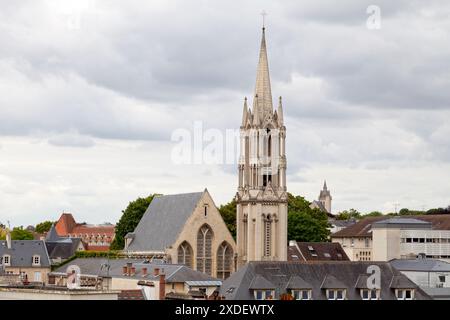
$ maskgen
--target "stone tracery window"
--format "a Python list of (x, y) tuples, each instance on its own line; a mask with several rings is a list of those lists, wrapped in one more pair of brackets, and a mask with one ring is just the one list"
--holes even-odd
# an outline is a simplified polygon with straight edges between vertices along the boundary
[(192, 268), (192, 250), (193, 252), (191, 245), (186, 241), (184, 241), (184, 242), (180, 244), (177, 251), (178, 255), (178, 264), (182, 264)]
[(205, 273), (211, 275), (212, 273), (212, 243), (213, 233), (211, 228), (206, 224), (199, 229), (197, 236), (197, 270)]
[(231, 246), (226, 242), (224, 241), (219, 247), (217, 253), (217, 278), (221, 279), (225, 279), (229, 277), (231, 275), (233, 263), (233, 250)]

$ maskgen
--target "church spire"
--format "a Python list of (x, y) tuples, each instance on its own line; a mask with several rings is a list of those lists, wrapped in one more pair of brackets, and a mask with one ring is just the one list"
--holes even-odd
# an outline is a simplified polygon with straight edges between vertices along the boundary
[(278, 112), (277, 110), (278, 122), (279, 126), (283, 126), (284, 124), (283, 114), (282, 103), (282, 98), (280, 95), (279, 99)]
[(248, 118), (248, 110), (247, 101), (247, 97), (245, 97), (244, 102), (243, 111), (242, 122), (242, 126), (245, 126), (247, 124)]
[(327, 187), (326, 180), (324, 180), (323, 190), (326, 191), (327, 191)]
[(269, 72), (267, 53), (265, 37), (265, 28), (263, 25), (262, 31), (262, 35), (258, 66), (257, 67), (257, 73), (255, 91), (255, 96), (258, 95), (258, 102), (259, 110), (260, 114), (264, 115), (268, 113), (268, 112), (272, 113), (273, 108), (272, 101), (271, 88)]

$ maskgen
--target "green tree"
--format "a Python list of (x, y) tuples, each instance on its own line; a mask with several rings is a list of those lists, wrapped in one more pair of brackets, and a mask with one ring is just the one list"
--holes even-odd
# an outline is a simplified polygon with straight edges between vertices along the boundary
[(232, 235), (236, 240), (236, 202), (234, 198), (232, 201), (224, 205), (220, 205), (219, 211), (224, 221)]
[(353, 208), (349, 210), (345, 210), (341, 212), (340, 212), (336, 215), (336, 219), (339, 220), (359, 219), (361, 218), (361, 213)]
[(52, 221), (45, 221), (40, 223), (35, 226), (35, 231), (38, 233), (42, 234), (49, 231), (53, 223)]
[[(288, 194), (288, 240), (307, 241), (327, 241), (329, 234), (328, 226), (329, 227), (327, 214), (317, 209), (310, 209), (310, 202), (306, 201), (303, 197), (290, 194)], [(231, 233), (235, 236), (236, 230), (236, 203), (234, 199), (232, 201), (220, 207), (219, 210), (225, 222)]]
[(34, 238), (34, 234), (29, 231), (25, 230), (22, 226), (20, 227), (14, 227), (11, 233), (11, 239), (14, 240), (33, 240)]
[(125, 235), (130, 232), (133, 232), (153, 199), (153, 198), (159, 194), (154, 194), (144, 198), (139, 198), (129, 203), (126, 209), (122, 211), (122, 215), (119, 221), (116, 226), (115, 231), (115, 237), (110, 247), (111, 250), (122, 250), (125, 244), (124, 239)]
[(369, 217), (374, 217), (383, 216), (383, 213), (378, 211), (373, 211), (369, 213), (364, 215), (362, 218)]
[(292, 240), (310, 242), (314, 242), (327, 241), (330, 234), (327, 214), (317, 209), (310, 209), (310, 203), (301, 196), (295, 196), (289, 193), (288, 196), (288, 239)]

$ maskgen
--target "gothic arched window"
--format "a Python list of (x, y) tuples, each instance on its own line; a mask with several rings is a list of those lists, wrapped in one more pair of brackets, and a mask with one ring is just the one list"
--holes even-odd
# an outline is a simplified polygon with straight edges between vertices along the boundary
[(178, 264), (182, 264), (192, 268), (192, 248), (190, 244), (186, 241), (184, 241), (184, 242), (180, 244), (177, 251), (178, 257)]
[(264, 221), (264, 256), (266, 257), (270, 257), (271, 255), (271, 244), (272, 224), (272, 219), (269, 213), (267, 216), (268, 217), (263, 217)]
[(231, 275), (233, 263), (233, 250), (231, 246), (226, 242), (224, 241), (219, 247), (217, 253), (217, 278), (221, 279), (225, 279), (229, 277)]
[(212, 273), (212, 242), (213, 234), (212, 230), (209, 226), (205, 224), (199, 230), (197, 234), (197, 270), (201, 272), (211, 275)]

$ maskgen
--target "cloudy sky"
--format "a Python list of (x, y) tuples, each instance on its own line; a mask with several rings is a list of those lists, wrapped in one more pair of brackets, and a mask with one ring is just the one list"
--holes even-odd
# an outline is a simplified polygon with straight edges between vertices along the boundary
[[(77, 220), (95, 223), (116, 222), (130, 200), (156, 192), (165, 194), (198, 191), (207, 187), (218, 205), (229, 201), (235, 193), (237, 182), (235, 165), (174, 164), (172, 134), (178, 129), (191, 130), (200, 121), (204, 129), (235, 129), (239, 127), (244, 95), (252, 97), (261, 32), (261, 10), (266, 10), (267, 39), (273, 96), (283, 96), (287, 132), (288, 190), (312, 200), (316, 198), (325, 178), (332, 192), (334, 212), (346, 209), (393, 211), (395, 206), (421, 209), (450, 205), (450, 5), (448, 1), (381, 0), (311, 1), (235, 1), (140, 1), (136, 0), (20, 1), (0, 1), (0, 222), (21, 225), (35, 224), (43, 220), (56, 220), (62, 211), (74, 213)], [(380, 29), (367, 28), (367, 7), (373, 3), (380, 8)]]

